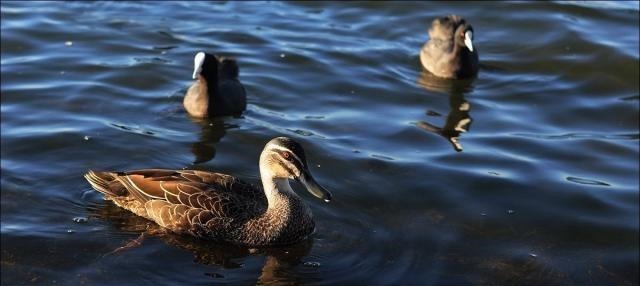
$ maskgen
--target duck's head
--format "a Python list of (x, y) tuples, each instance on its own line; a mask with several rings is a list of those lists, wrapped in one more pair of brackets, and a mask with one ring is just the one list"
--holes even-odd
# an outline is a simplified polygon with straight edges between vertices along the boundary
[(331, 193), (317, 183), (309, 171), (304, 151), (301, 145), (292, 139), (285, 137), (277, 137), (268, 142), (262, 152), (260, 158), (260, 168), (262, 176), (269, 176), (271, 180), (286, 179), (292, 179), (301, 183), (310, 193), (326, 202), (330, 202), (332, 198)]
[(215, 55), (203, 52), (198, 52), (194, 58), (194, 68), (192, 78), (197, 79), (199, 74), (207, 78), (212, 78), (215, 76), (217, 79), (218, 67), (218, 61)]

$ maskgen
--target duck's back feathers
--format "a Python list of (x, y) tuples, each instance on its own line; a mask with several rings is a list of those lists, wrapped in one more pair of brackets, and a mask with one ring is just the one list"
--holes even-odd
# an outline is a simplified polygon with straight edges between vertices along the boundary
[(221, 95), (218, 102), (212, 105), (214, 111), (211, 113), (217, 116), (218, 115), (238, 115), (242, 113), (246, 108), (246, 91), (243, 85), (236, 79), (226, 79), (219, 82), (219, 91)]
[(95, 189), (105, 194), (105, 198), (113, 201), (118, 205), (146, 218), (150, 219), (162, 226), (178, 233), (189, 233), (195, 236), (214, 238), (227, 233), (234, 220), (242, 220), (258, 211), (262, 211), (267, 207), (267, 202), (262, 191), (236, 178), (226, 175), (217, 173), (193, 170), (178, 171), (157, 169), (147, 169), (125, 172), (101, 172), (89, 171), (85, 176)]
[(211, 105), (211, 113), (213, 116), (228, 115), (240, 115), (246, 108), (246, 91), (243, 85), (239, 80), (239, 69), (236, 59), (224, 57), (219, 57), (218, 59), (220, 63), (219, 68), (218, 96)]
[(456, 15), (449, 15), (447, 16), (441, 17), (434, 20), (429, 30), (430, 39), (439, 39), (443, 40), (450, 39), (453, 37), (455, 30), (458, 26), (465, 23), (465, 20), (460, 17)]

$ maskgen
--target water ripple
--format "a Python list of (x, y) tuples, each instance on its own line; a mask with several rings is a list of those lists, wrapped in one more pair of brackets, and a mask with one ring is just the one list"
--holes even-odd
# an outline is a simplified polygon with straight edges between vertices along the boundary
[(622, 140), (640, 140), (640, 133), (632, 134), (615, 134), (611, 135), (605, 134), (581, 133), (572, 133), (552, 135), (542, 134), (515, 133), (514, 136), (519, 136), (523, 137), (540, 139), (551, 140), (581, 139), (599, 139)]
[(570, 176), (566, 178), (568, 181), (580, 184), (587, 185), (607, 186), (610, 186), (610, 184), (603, 182), (595, 180)]

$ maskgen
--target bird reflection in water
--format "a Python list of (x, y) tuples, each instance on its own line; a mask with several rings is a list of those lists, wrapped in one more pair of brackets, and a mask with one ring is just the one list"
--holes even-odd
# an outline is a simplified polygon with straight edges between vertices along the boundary
[[(422, 87), (430, 91), (447, 94), (449, 98), (450, 110), (443, 127), (439, 127), (425, 121), (419, 121), (415, 124), (420, 128), (439, 135), (446, 139), (450, 142), (456, 151), (461, 152), (463, 148), (459, 138), (461, 134), (469, 131), (472, 120), (469, 114), (471, 106), (464, 98), (465, 93), (472, 91), (472, 87), (473, 79), (457, 80), (446, 79), (438, 78), (423, 69), (417, 83)], [(440, 114), (428, 110), (427, 115), (435, 116)]]
[(223, 118), (219, 117), (207, 118), (200, 118), (190, 117), (192, 121), (201, 127), (200, 137), (198, 141), (193, 143), (191, 147), (191, 150), (195, 157), (194, 164), (200, 164), (212, 160), (216, 154), (215, 144), (216, 145), (226, 133), (227, 129), (237, 128), (239, 126), (225, 123)]
[[(195, 262), (205, 265), (216, 266), (222, 269), (235, 269), (243, 267), (242, 260), (251, 256), (262, 256), (266, 259), (255, 284), (263, 284), (281, 281), (286, 281), (296, 284), (302, 283), (303, 276), (296, 275), (290, 270), (303, 263), (302, 259), (308, 256), (313, 246), (313, 239), (307, 239), (299, 243), (291, 245), (276, 247), (253, 248), (223, 242), (207, 241), (188, 236), (179, 235), (167, 231), (151, 221), (135, 215), (114, 205), (111, 201), (106, 203), (87, 207), (91, 217), (110, 222), (117, 230), (135, 233), (141, 233), (137, 239), (127, 242), (122, 242), (123, 246), (119, 247), (103, 256), (122, 255), (127, 251), (136, 247), (144, 247), (145, 240), (152, 237), (159, 239), (167, 244), (189, 252), (193, 254)], [(216, 278), (224, 278), (224, 274), (209, 272), (203, 274)]]

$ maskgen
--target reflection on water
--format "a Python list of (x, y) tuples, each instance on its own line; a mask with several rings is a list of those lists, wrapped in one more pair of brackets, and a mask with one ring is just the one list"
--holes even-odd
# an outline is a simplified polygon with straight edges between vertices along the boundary
[[(439, 135), (443, 137), (450, 142), (456, 151), (461, 152), (463, 148), (459, 140), (460, 134), (469, 131), (472, 120), (469, 114), (471, 106), (464, 98), (464, 94), (473, 91), (473, 79), (457, 80), (444, 79), (439, 78), (424, 70), (418, 79), (418, 84), (425, 89), (430, 91), (447, 94), (449, 99), (450, 110), (447, 116), (444, 126), (440, 127), (425, 121), (418, 121), (416, 125), (420, 128)], [(438, 113), (428, 110), (426, 115), (435, 116), (439, 116)]]
[(216, 153), (215, 145), (225, 136), (227, 129), (237, 128), (237, 125), (226, 124), (224, 121), (224, 117), (206, 118), (201, 118), (189, 117), (193, 122), (201, 127), (201, 131), (199, 135), (199, 140), (191, 144), (191, 151), (195, 157), (193, 164), (200, 164), (211, 160), (215, 157)]
[[(139, 237), (110, 252), (106, 253), (101, 257), (117, 255), (124, 255), (125, 252), (141, 246), (151, 237), (160, 239), (167, 244), (189, 252), (194, 256), (194, 261), (204, 265), (220, 266), (224, 269), (233, 269), (242, 268), (243, 264), (236, 262), (251, 256), (261, 256), (265, 259), (256, 283), (261, 284), (283, 281), (295, 282), (296, 277), (287, 275), (287, 270), (302, 264), (302, 259), (308, 255), (313, 246), (313, 239), (308, 239), (297, 244), (280, 247), (251, 248), (222, 242), (206, 241), (188, 236), (178, 235), (167, 231), (151, 221), (135, 215), (114, 205), (112, 202), (107, 202), (103, 205), (91, 205), (87, 207), (90, 216), (110, 223), (113, 227), (127, 232), (140, 233)], [(204, 274), (216, 278), (225, 278), (222, 274), (208, 272)]]

